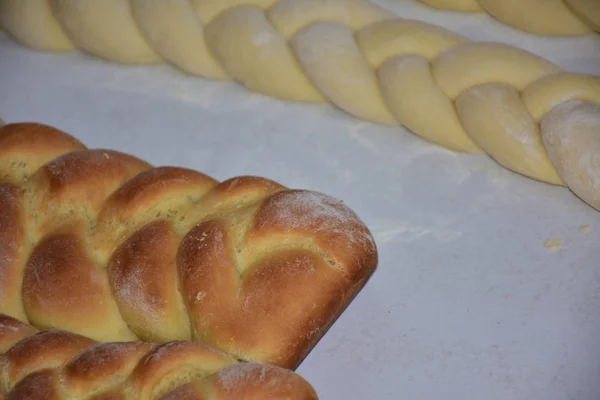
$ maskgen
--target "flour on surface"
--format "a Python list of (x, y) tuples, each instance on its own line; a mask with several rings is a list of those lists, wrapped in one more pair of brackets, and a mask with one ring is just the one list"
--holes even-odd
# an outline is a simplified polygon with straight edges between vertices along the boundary
[(549, 239), (545, 241), (544, 246), (547, 249), (553, 251), (559, 250), (564, 248), (562, 241), (557, 239)]
[(0, 331), (4, 330), (8, 330), (14, 332), (18, 332), (19, 330), (18, 328), (13, 326), (7, 325), (4, 324), (0, 322)]
[(340, 201), (323, 194), (311, 191), (294, 191), (284, 193), (274, 201), (269, 202), (265, 207), (264, 211), (270, 220), (276, 220), (281, 225), (291, 229), (309, 229), (343, 235), (352, 243), (361, 243), (375, 246), (366, 229), (361, 229), (362, 223), (357, 215)]
[(414, 224), (407, 221), (389, 221), (383, 220), (372, 223), (371, 227), (377, 243), (390, 243), (394, 242), (409, 243), (424, 237), (431, 236), (436, 242), (444, 243), (452, 241), (459, 238), (464, 234), (461, 231), (444, 227), (443, 225), (437, 226)]
[[(218, 384), (224, 388), (227, 391), (233, 390), (238, 387), (246, 385), (248, 381), (252, 381), (261, 384), (265, 383), (265, 379), (269, 378), (268, 384), (275, 384), (274, 379), (277, 375), (273, 374), (268, 373), (275, 368), (270, 366), (247, 363), (241, 363), (231, 367), (223, 369), (218, 373), (217, 380)], [(258, 375), (255, 373), (258, 371)]]
[(562, 163), (562, 169), (569, 175), (565, 180), (572, 183), (577, 182), (584, 187), (589, 185), (589, 191), (593, 193), (600, 191), (600, 140), (600, 106), (578, 100), (574, 100), (554, 107), (542, 120), (541, 125), (544, 142), (553, 161)]

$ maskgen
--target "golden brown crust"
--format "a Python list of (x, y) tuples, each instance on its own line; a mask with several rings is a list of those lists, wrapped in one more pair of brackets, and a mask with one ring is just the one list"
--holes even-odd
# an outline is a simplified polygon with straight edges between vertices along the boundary
[(109, 262), (107, 271), (111, 286), (120, 310), (133, 332), (142, 340), (156, 342), (164, 342), (174, 340), (190, 339), (190, 328), (189, 319), (179, 292), (176, 260), (180, 239), (174, 232), (169, 221), (161, 220), (148, 224), (132, 235), (113, 255)]
[[(239, 257), (234, 246), (229, 243), (230, 239), (226, 222), (212, 221), (198, 226), (187, 235), (180, 248), (179, 259), (182, 292), (187, 294), (186, 303), (192, 317), (195, 337), (245, 360), (260, 360), (277, 365), (295, 365), (302, 350), (318, 332), (330, 313), (336, 309), (336, 301), (343, 300), (343, 293), (332, 288), (340, 279), (339, 274), (312, 251), (303, 249), (292, 249), (271, 253), (265, 248), (265, 255), (256, 260), (245, 260), (248, 267), (244, 270), (238, 269)], [(281, 320), (288, 320), (287, 324), (281, 326)], [(233, 344), (244, 342), (245, 347)], [(296, 332), (307, 332), (300, 337)], [(260, 353), (251, 350), (260, 348)], [(320, 285), (313, 285), (316, 280)]]
[(231, 319), (236, 319), (236, 309), (230, 304), (236, 300), (239, 283), (239, 273), (233, 260), (235, 249), (228, 244), (228, 233), (225, 222), (216, 220), (200, 224), (190, 231), (180, 245), (177, 263), (179, 267), (180, 286), (186, 306), (190, 314), (194, 336), (198, 339), (220, 348), (222, 344), (220, 340), (212, 337), (211, 333), (212, 321), (216, 322), (218, 331), (227, 339), (232, 338), (231, 342), (235, 342), (234, 333), (231, 326)]
[(125, 394), (124, 393), (122, 388), (118, 388), (90, 397), (89, 400), (127, 400), (127, 398)]
[(27, 179), (43, 165), (62, 154), (85, 149), (84, 145), (72, 136), (55, 128), (43, 124), (22, 122), (4, 125), (0, 125), (0, 172), (0, 180), (20, 184)]
[[(66, 400), (90, 399), (99, 400), (153, 400), (157, 399), (240, 400), (318, 400), (316, 393), (307, 381), (292, 371), (271, 365), (241, 363), (225, 353), (198, 342), (184, 341), (173, 341), (160, 345), (142, 342), (124, 342), (100, 343), (73, 333), (53, 329), (37, 332), (18, 340), (4, 352), (0, 353), (0, 398), (20, 400), (37, 399)], [(35, 332), (35, 328), (22, 323), (13, 318), (0, 314), (0, 321), (23, 332)], [(11, 329), (0, 329), (0, 343), (7, 343), (15, 338)]]
[(29, 374), (40, 369), (56, 367), (62, 365), (77, 354), (96, 343), (88, 338), (68, 332), (52, 329), (38, 332), (21, 340), (12, 347), (5, 353), (6, 365), (6, 373), (10, 386), (19, 381)]
[(21, 190), (10, 184), (0, 184), (0, 308), (0, 312), (25, 320), (26, 318), (21, 295), (21, 282), (28, 252), (23, 250), (28, 249), (25, 227)]
[(142, 342), (127, 342), (125, 343), (104, 343), (92, 346), (72, 359), (63, 369), (66, 390), (77, 398), (86, 396), (92, 393), (102, 393), (105, 398), (110, 392), (114, 397), (116, 387), (123, 383), (146, 353), (152, 349), (154, 345)]
[(292, 400), (318, 400), (317, 394), (312, 387), (304, 384), (303, 379), (296, 375), (290, 376), (287, 370), (281, 368), (249, 363), (251, 364), (238, 365), (220, 370), (213, 378), (215, 389), (214, 396), (222, 400), (277, 400), (281, 399)]
[(6, 314), (0, 314), (0, 354), (4, 354), (20, 340), (28, 336), (35, 334), (38, 330), (34, 327)]
[(159, 400), (207, 400), (208, 398), (202, 392), (202, 387), (196, 382), (190, 382), (175, 389), (161, 396)]
[[(220, 183), (200, 172), (177, 167), (155, 167), (131, 155), (104, 149), (88, 149), (69, 135), (39, 124), (9, 124), (0, 129), (0, 162), (0, 219), (4, 223), (0, 230), (4, 257), (0, 258), (0, 285), (7, 300), (0, 309), (41, 329), (54, 328), (72, 331), (100, 342), (143, 340), (160, 343), (193, 339), (203, 341), (243, 361), (264, 362), (295, 369), (364, 286), (377, 266), (377, 249), (371, 233), (355, 213), (339, 201), (317, 192), (290, 189), (266, 178), (247, 176), (235, 177)], [(24, 170), (13, 167), (23, 160), (36, 160), (39, 155), (43, 162), (27, 162)]]
[(106, 199), (113, 191), (126, 181), (144, 170), (151, 168), (149, 164), (132, 156), (114, 151), (104, 150), (83, 150), (65, 154), (51, 161), (43, 166), (34, 174), (26, 188), (29, 192), (31, 202), (30, 207), (37, 220), (37, 233), (41, 236), (74, 219), (95, 219)]
[[(23, 280), (23, 298), (30, 322), (40, 328), (59, 328), (79, 333), (100, 341), (116, 340), (122, 338), (134, 340), (135, 336), (131, 332), (122, 318), (115, 301), (105, 272), (96, 265), (83, 241), (83, 228), (79, 224), (76, 227), (49, 235), (36, 246), (29, 260)], [(98, 324), (89, 325), (89, 315), (98, 319)]]
[(152, 219), (165, 219), (183, 221), (187, 211), (218, 183), (214, 179), (199, 172), (182, 168), (170, 167), (158, 167), (143, 172), (130, 179), (111, 194), (106, 201), (97, 220), (97, 225), (92, 235), (91, 242), (93, 247), (103, 249), (99, 262), (107, 262), (109, 257), (124, 240)]
[(210, 347), (196, 342), (186, 341), (173, 341), (154, 348), (141, 361), (131, 375), (131, 382), (132, 388), (138, 398), (151, 398), (159, 396), (179, 386), (195, 379), (205, 379), (223, 368), (237, 363), (235, 359)]
[(141, 208), (147, 209), (159, 203), (164, 196), (165, 188), (169, 190), (170, 195), (177, 194), (177, 197), (187, 197), (192, 200), (198, 200), (213, 187), (219, 183), (214, 179), (202, 173), (192, 170), (175, 167), (158, 167), (140, 173), (119, 188), (110, 196), (108, 208), (120, 211), (121, 223), (140, 213)]
[(6, 400), (62, 400), (58, 380), (57, 371), (53, 369), (44, 369), (31, 373), (18, 382), (6, 396)]
[[(374, 242), (370, 232), (353, 211), (346, 207), (343, 203), (323, 194), (301, 190), (289, 190), (274, 194), (265, 201), (256, 216), (253, 228), (248, 234), (249, 238), (267, 235), (279, 237), (283, 239), (290, 235), (292, 240), (299, 240), (306, 238), (313, 245), (328, 255), (327, 261), (342, 272), (352, 275), (367, 270), (362, 266), (376, 264), (378, 260)], [(354, 280), (354, 276), (349, 276), (350, 280)]]
[(246, 176), (241, 176), (228, 179), (217, 185), (203, 200), (203, 205), (207, 208), (219, 210), (219, 209), (240, 208), (275, 193), (287, 189), (278, 183), (262, 177)]

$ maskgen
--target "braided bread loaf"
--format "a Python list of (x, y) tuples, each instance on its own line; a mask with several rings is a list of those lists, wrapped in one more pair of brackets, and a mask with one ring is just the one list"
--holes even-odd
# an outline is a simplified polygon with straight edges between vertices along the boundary
[(418, 0), (421, 2), (432, 7), (447, 10), (463, 12), (486, 12), (501, 22), (526, 32), (540, 35), (557, 36), (582, 36), (600, 32), (600, 0), (468, 0)]
[(240, 358), (295, 369), (371, 277), (378, 262), (377, 248), (370, 232), (354, 212), (336, 200), (319, 193), (287, 189), (271, 180), (255, 177), (238, 177), (219, 183), (200, 172), (176, 167), (155, 168), (136, 157), (111, 150), (89, 149), (72, 136), (48, 126), (30, 123), (15, 123), (0, 128), (0, 312), (28, 322), (40, 329), (60, 328), (103, 342), (139, 340), (156, 342), (195, 339)]
[(250, 363), (240, 363), (230, 356), (198, 342), (178, 341), (161, 344), (138, 342), (98, 343), (86, 337), (69, 332), (55, 329), (41, 331), (10, 317), (0, 314), (0, 400), (55, 400), (66, 399), (123, 400), (128, 399), (155, 400), (318, 400), (317, 394), (306, 380), (289, 370), (264, 364)]
[(366, 0), (106, 0), (0, 0), (0, 19), (7, 30), (25, 44), (42, 49), (80, 49), (108, 60), (125, 63), (153, 63), (166, 60), (190, 73), (213, 79), (234, 79), (253, 91), (286, 100), (320, 103), (329, 101), (357, 118), (388, 125), (401, 124), (422, 138), (452, 150), (487, 154), (507, 169), (539, 181), (568, 187), (592, 207), (600, 208), (600, 165), (596, 132), (600, 129), (600, 77), (567, 72), (546, 60), (526, 51), (501, 43), (478, 43), (439, 27), (417, 21), (401, 19)]

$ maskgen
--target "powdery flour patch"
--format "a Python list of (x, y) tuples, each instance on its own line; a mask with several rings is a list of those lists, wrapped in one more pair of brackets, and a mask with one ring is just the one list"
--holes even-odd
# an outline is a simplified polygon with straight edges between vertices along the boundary
[(288, 191), (274, 201), (268, 202), (263, 210), (265, 214), (270, 216), (269, 219), (278, 221), (278, 224), (291, 230), (299, 229), (304, 230), (325, 231), (344, 236), (351, 243), (357, 243), (375, 246), (373, 239), (362, 223), (357, 215), (340, 201), (320, 193), (309, 191)]

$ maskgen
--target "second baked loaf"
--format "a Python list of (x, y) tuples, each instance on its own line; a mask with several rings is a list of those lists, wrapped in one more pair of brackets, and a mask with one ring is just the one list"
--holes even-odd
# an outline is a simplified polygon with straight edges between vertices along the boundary
[(267, 363), (295, 369), (367, 282), (377, 265), (378, 257), (374, 238), (359, 217), (340, 201), (316, 192), (288, 189), (275, 182), (259, 177), (237, 177), (220, 183), (197, 171), (174, 167), (155, 167), (131, 155), (104, 149), (90, 150), (70, 135), (49, 126), (33, 123), (16, 123), (0, 127), (0, 305), (0, 311), (42, 329), (57, 328), (71, 331), (99, 341), (119, 341), (142, 340), (152, 342), (197, 339), (243, 360)]
[(53, 329), (42, 331), (0, 313), (0, 400), (81, 400), (85, 399), (104, 400), (318, 400), (317, 394), (307, 381), (291, 371), (279, 367), (254, 363), (240, 363), (231, 357), (201, 343), (186, 341), (176, 341), (160, 345), (142, 342), (98, 343), (86, 337), (65, 331)]

